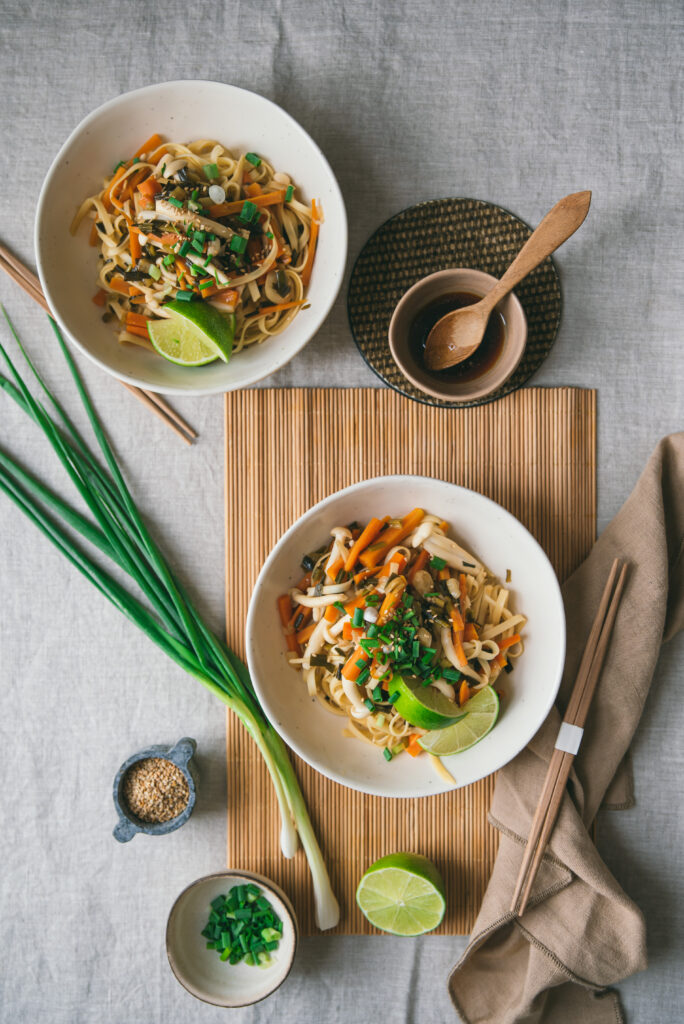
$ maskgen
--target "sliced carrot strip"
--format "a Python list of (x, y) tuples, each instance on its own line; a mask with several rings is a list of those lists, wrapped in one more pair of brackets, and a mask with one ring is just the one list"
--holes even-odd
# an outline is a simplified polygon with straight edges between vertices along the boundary
[(131, 325), (127, 323), (126, 326), (126, 330), (131, 334), (144, 338), (149, 341), (149, 334), (146, 328), (143, 328), (135, 325)]
[(397, 589), (386, 595), (380, 608), (377, 621), (379, 626), (385, 623), (392, 615), (395, 609), (401, 601), (404, 588), (397, 586)]
[(105, 307), (107, 294), (104, 289), (100, 288), (95, 294), (92, 299), (93, 303), (98, 306)]
[(309, 284), (317, 246), (320, 222), (315, 200), (312, 199), (312, 221), (307, 252), (307, 256), (301, 272), (301, 278), (305, 288)]
[[(302, 629), (312, 615), (313, 609), (302, 606), (295, 605), (291, 616), (288, 622), (288, 628), (297, 629)], [(295, 623), (297, 623), (296, 628)]]
[(444, 568), (438, 571), (438, 580), (445, 580), (450, 578), (450, 571), (446, 566)]
[(370, 660), (370, 656), (361, 646), (357, 645), (342, 669), (342, 675), (351, 680), (356, 680), (361, 673), (362, 669), (355, 663), (361, 659), (367, 664)]
[(412, 734), (406, 747), (406, 751), (410, 756), (415, 757), (424, 752), (423, 748), (419, 745), (418, 740), (419, 738), (417, 734)]
[(459, 691), (458, 702), (460, 706), (464, 705), (469, 698), (470, 694), (470, 688), (467, 681), (464, 679), (461, 684)]
[(403, 517), (401, 527), (388, 527), (380, 535), (377, 542), (372, 544), (360, 556), (361, 563), (370, 568), (375, 565), (385, 557), (391, 548), (397, 545), (402, 540), (411, 533), (424, 517), (424, 510), (417, 508)]
[(159, 182), (152, 176), (150, 176), (139, 183), (137, 187), (139, 192), (149, 198), (152, 198), (159, 191), (160, 187)]
[(131, 286), (121, 277), (113, 276), (108, 283), (110, 288), (115, 291), (126, 296), (131, 295)]
[(328, 605), (324, 614), (324, 618), (331, 623), (335, 623), (338, 619), (340, 614), (340, 610), (333, 605)]
[(296, 638), (293, 634), (288, 634), (285, 639), (287, 644), (288, 650), (294, 652), (297, 656), (301, 656), (301, 650)]
[(134, 157), (140, 158), (144, 154), (149, 155), (162, 144), (162, 137), (157, 133), (155, 133), (145, 141), (134, 154)]
[(478, 639), (478, 632), (476, 626), (472, 623), (468, 623), (465, 625), (464, 638), (467, 641), (473, 641)]
[(310, 637), (316, 627), (317, 623), (313, 622), (308, 625), (296, 633), (296, 638), (298, 643), (301, 644), (305, 643)]
[(422, 549), (409, 571), (407, 575), (407, 580), (409, 584), (412, 584), (417, 572), (423, 570), (429, 562), (431, 557), (428, 551), (424, 549)]
[[(249, 183), (244, 185), (244, 191), (252, 200), (256, 197), (261, 195), (263, 190), (259, 184), (254, 182)], [(248, 183), (250, 180), (248, 177), (247, 179)]]
[(126, 323), (132, 325), (140, 327), (146, 327), (148, 322), (151, 318), (142, 315), (135, 312), (130, 311), (126, 313)]
[(344, 566), (346, 571), (351, 571), (360, 555), (375, 539), (384, 525), (388, 522), (390, 517), (386, 516), (381, 520), (375, 517), (371, 519), (358, 538), (351, 549), (348, 555)]
[(331, 578), (335, 579), (337, 575), (344, 567), (344, 561), (342, 558), (338, 558), (326, 571)]
[(289, 594), (283, 594), (278, 599), (277, 604), (282, 626), (287, 628), (292, 612), (292, 601)]
[(258, 309), (256, 312), (257, 315), (269, 315), (273, 313), (282, 311), (300, 306), (306, 303), (306, 299), (286, 302)]
[[(266, 193), (262, 193), (260, 186), (257, 185), (258, 192), (254, 193), (249, 192), (250, 185), (244, 189), (250, 196), (250, 201), (258, 207), (266, 207), (284, 202), (285, 196), (285, 190), (280, 190)], [(246, 200), (239, 200), (217, 204), (209, 207), (209, 216), (214, 219), (226, 216), (235, 213), (239, 213), (242, 209)]]

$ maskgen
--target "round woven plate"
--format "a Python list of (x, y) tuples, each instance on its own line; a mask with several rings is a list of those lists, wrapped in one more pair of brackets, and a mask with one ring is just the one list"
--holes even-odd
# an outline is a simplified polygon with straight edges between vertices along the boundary
[(354, 340), (368, 365), (385, 383), (406, 396), (429, 405), (463, 407), (482, 405), (500, 398), (518, 388), (534, 374), (550, 351), (560, 323), (562, 303), (560, 283), (555, 265), (549, 257), (514, 289), (527, 317), (528, 333), (526, 349), (518, 368), (501, 388), (482, 398), (466, 402), (441, 400), (425, 394), (406, 379), (392, 359), (388, 342), (388, 327), (395, 306), (407, 289), (424, 276), (440, 270), (458, 267), (476, 268), (500, 278), (533, 230), (509, 211), (488, 202), (464, 198), (452, 198), (424, 202), (405, 210), (386, 221), (370, 238), (357, 258), (351, 276), (348, 295), (348, 315)]

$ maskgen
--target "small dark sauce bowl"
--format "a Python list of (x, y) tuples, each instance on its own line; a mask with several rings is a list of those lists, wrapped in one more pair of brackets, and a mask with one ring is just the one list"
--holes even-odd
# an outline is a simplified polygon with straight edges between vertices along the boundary
[(422, 391), (445, 401), (471, 401), (496, 391), (516, 369), (524, 353), (527, 337), (527, 325), (523, 308), (514, 293), (510, 293), (495, 308), (490, 319), (485, 338), (479, 349), (463, 363), (442, 371), (429, 371), (423, 362), (422, 353), (429, 330), (442, 315), (467, 303), (462, 297), (469, 296), (474, 301), (484, 296), (496, 282), (495, 278), (481, 271), (464, 268), (438, 271), (420, 280), (403, 295), (396, 307), (389, 325), (389, 344), (392, 355), (403, 375)]

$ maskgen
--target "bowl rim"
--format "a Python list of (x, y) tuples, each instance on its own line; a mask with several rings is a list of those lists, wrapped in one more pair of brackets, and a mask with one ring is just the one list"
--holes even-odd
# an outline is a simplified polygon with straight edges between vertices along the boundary
[[(324, 776), (348, 788), (375, 796), (401, 800), (433, 796), (476, 782), (499, 770), (522, 752), (545, 721), (555, 702), (562, 681), (566, 651), (566, 619), (560, 584), (554, 568), (542, 546), (518, 518), (497, 502), (478, 491), (439, 478), (416, 474), (386, 474), (382, 476), (362, 480), (334, 492), (313, 505), (293, 522), (272, 548), (259, 573), (252, 591), (245, 626), (245, 644), (248, 667), (256, 693), (265, 715), (287, 745), (312, 768)], [(548, 569), (551, 593), (549, 599), (553, 598), (561, 627), (555, 669), (555, 683), (550, 687), (546, 703), (537, 705), (542, 710), (529, 720), (534, 723), (529, 729), (519, 732), (524, 739), (513, 756), (493, 757), (491, 766), (484, 774), (458, 785), (426, 788), (406, 795), (388, 792), (360, 782), (352, 783), (337, 771), (323, 767), (312, 758), (299, 742), (293, 739), (278, 721), (277, 716), (273, 713), (254, 666), (252, 654), (256, 612), (256, 598), (260, 591), (274, 561), (289, 542), (302, 521), (341, 498), (369, 485), (381, 485), (390, 482), (404, 482), (409, 487), (417, 487), (426, 482), (443, 484), (458, 491), (474, 495), (511, 521), (524, 532)]]
[[(190, 78), (165, 80), (124, 92), (102, 103), (88, 114), (73, 128), (53, 159), (40, 188), (34, 221), (33, 241), (39, 280), (52, 316), (67, 339), (85, 356), (101, 369), (122, 382), (152, 392), (182, 396), (194, 395), (205, 396), (248, 387), (272, 375), (289, 363), (319, 332), (338, 298), (345, 277), (349, 240), (348, 218), (343, 195), (336, 176), (329, 162), (316, 141), (298, 121), (278, 104), (260, 93), (228, 83), (205, 79)], [(175, 86), (184, 87), (207, 86), (218, 87), (255, 97), (272, 108), (297, 131), (303, 133), (314, 148), (328, 175), (342, 217), (343, 237), (339, 242), (341, 257), (340, 264), (335, 273), (329, 300), (320, 306), (316, 324), (307, 338), (296, 348), (278, 358), (270, 369), (257, 372), (233, 386), (226, 381), (203, 387), (193, 387), (153, 383), (142, 381), (129, 373), (115, 370), (87, 348), (67, 327), (47, 283), (47, 273), (44, 267), (40, 242), (42, 222), (52, 181), (74, 141), (105, 113), (134, 97), (141, 98), (159, 89)]]
[(388, 327), (388, 343), (392, 357), (401, 374), (412, 384), (424, 393), (444, 401), (461, 402), (465, 403), (483, 398), (502, 387), (518, 368), (526, 349), (528, 330), (524, 308), (514, 290), (510, 290), (497, 304), (497, 308), (510, 299), (521, 320), (523, 329), (520, 336), (519, 351), (510, 370), (501, 378), (497, 378), (487, 386), (474, 387), (465, 395), (459, 398), (440, 388), (436, 385), (432, 387), (415, 377), (397, 352), (396, 339), (396, 324), (398, 316), (411, 298), (435, 279), (457, 278), (462, 275), (474, 275), (484, 283), (496, 284), (500, 279), (493, 275), (477, 268), (455, 267), (435, 271), (419, 279), (401, 296), (392, 313)]
[[(295, 961), (299, 940), (299, 925), (294, 908), (289, 898), (282, 888), (272, 880), (261, 874), (246, 870), (228, 868), (221, 871), (209, 873), (194, 880), (184, 887), (176, 897), (169, 911), (165, 932), (165, 948), (169, 965), (174, 976), (181, 986), (195, 998), (207, 1004), (227, 1009), (234, 1009), (259, 1003), (270, 996), (279, 989), (289, 976)], [(276, 985), (257, 999), (231, 1003), (218, 1002), (200, 995), (186, 984), (177, 971), (169, 940), (172, 918), (181, 900), (190, 890), (207, 881), (219, 878), (223, 879), (246, 878), (258, 883), (279, 899), (285, 909), (289, 921), (292, 927), (294, 938), (292, 952), (285, 972)]]

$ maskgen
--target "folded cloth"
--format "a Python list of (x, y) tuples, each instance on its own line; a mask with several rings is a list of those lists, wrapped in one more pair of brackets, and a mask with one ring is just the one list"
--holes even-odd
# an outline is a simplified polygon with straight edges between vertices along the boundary
[[(684, 626), (684, 432), (664, 438), (657, 447), (629, 499), (599, 539), (587, 559), (562, 587), (567, 621), (567, 659), (557, 705), (527, 748), (498, 775), (489, 821), (502, 833), (496, 863), (469, 945), (449, 977), (449, 991), (458, 1013), (467, 1024), (612, 1024), (623, 1020), (617, 993), (607, 988), (647, 965), (643, 916), (605, 867), (587, 830), (605, 798), (614, 806), (631, 803), (624, 766), (628, 748), (639, 721), (662, 644)], [(513, 917), (510, 906), (525, 844), (559, 729), (602, 591), (615, 556), (629, 561), (629, 574), (606, 659), (554, 832), (534, 884), (528, 908), (522, 918)]]

